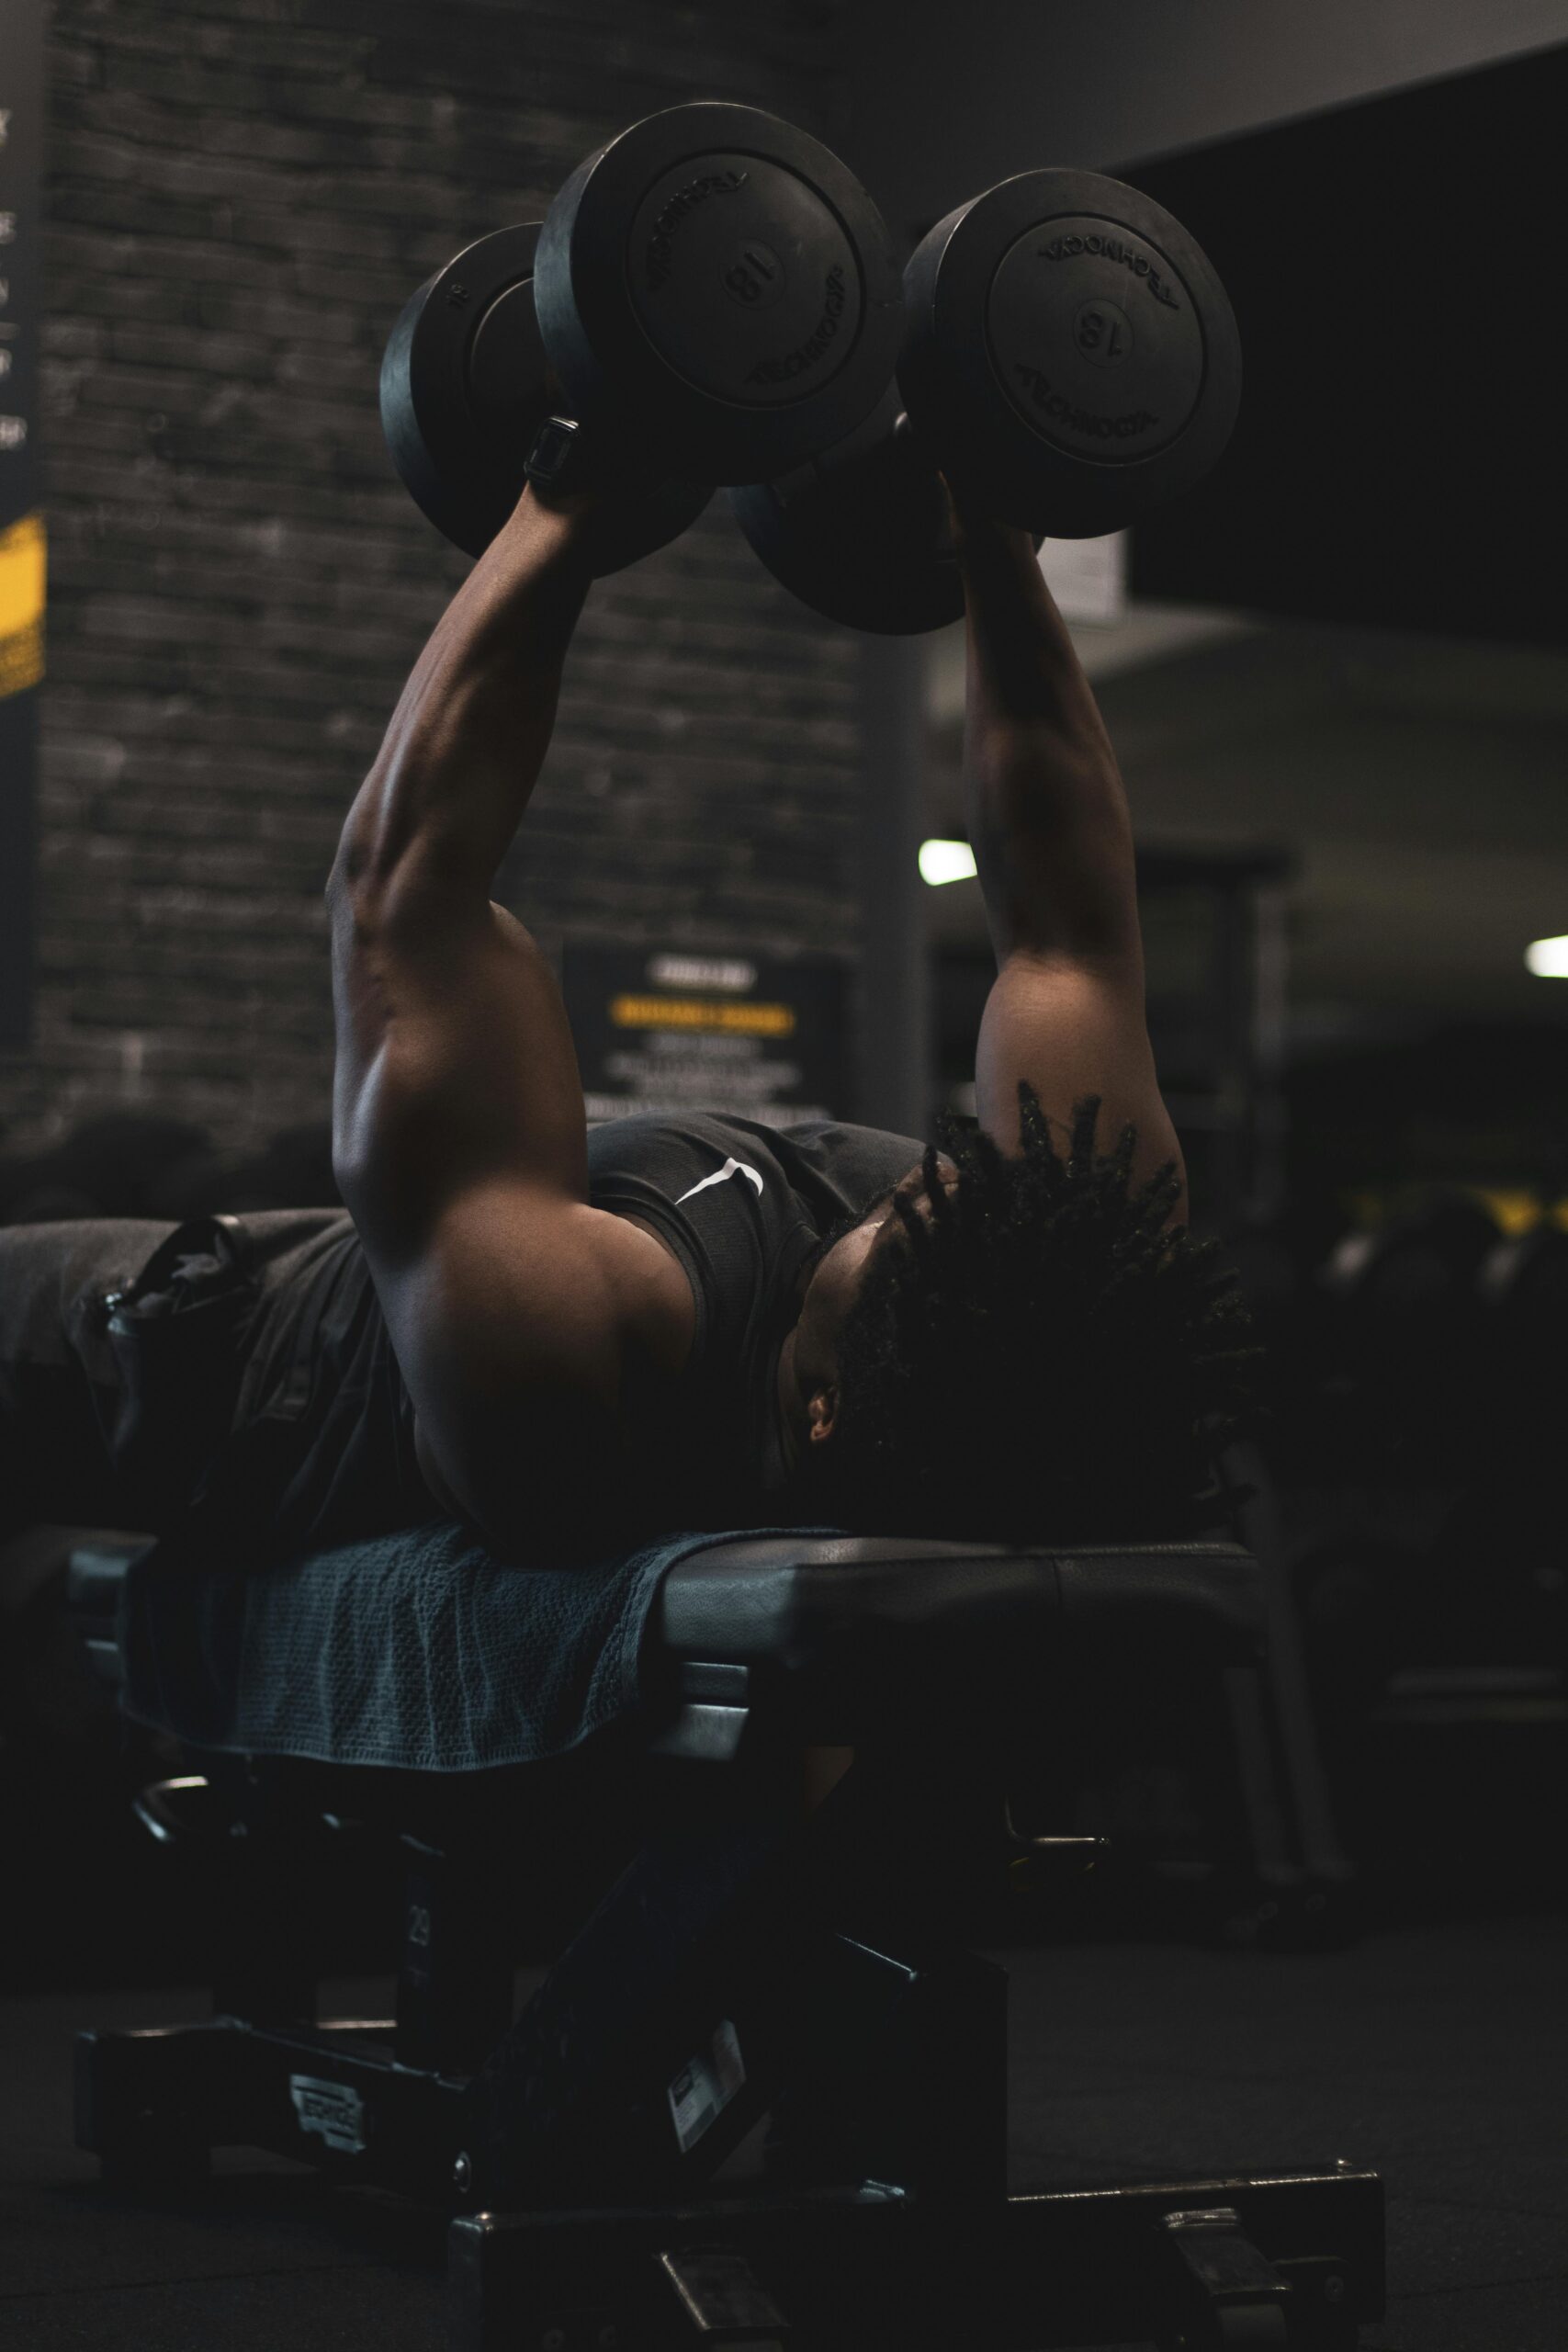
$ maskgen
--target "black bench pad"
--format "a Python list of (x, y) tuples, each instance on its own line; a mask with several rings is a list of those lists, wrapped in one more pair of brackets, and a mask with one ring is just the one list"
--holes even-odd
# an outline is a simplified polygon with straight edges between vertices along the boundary
[(680, 1539), (601, 1570), (551, 1574), (500, 1567), (453, 1529), (422, 1531), (256, 1576), (215, 1569), (160, 1576), (154, 1555), (126, 1580), (122, 1566), (131, 1547), (82, 1547), (72, 1581), (78, 1611), (104, 1647), (108, 1609), (117, 1603), (130, 1710), (197, 1746), (441, 1773), (544, 1759), (636, 1711), (698, 1700), (770, 1708), (816, 1737), (852, 1739), (910, 1704), (948, 1713), (1014, 1692), (1037, 1698), (1048, 1667), (1100, 1654), (1121, 1671), (1141, 1660), (1175, 1670), (1247, 1660), (1258, 1654), (1260, 1617), (1256, 1563), (1236, 1545), (1211, 1544), (1019, 1551), (998, 1545), (797, 1533)]
[(894, 1538), (760, 1536), (703, 1549), (676, 1563), (663, 1581), (656, 1636), (671, 1657), (770, 1667), (798, 1674), (874, 1634), (993, 1644), (1088, 1640), (1156, 1659), (1172, 1647), (1219, 1665), (1255, 1658), (1262, 1635), (1257, 1564), (1245, 1549), (1231, 1544), (1176, 1544), (1037, 1551)]

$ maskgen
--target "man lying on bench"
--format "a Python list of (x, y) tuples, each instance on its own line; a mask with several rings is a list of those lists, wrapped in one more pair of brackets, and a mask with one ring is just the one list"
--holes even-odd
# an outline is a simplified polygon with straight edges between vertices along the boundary
[(334, 1161), (348, 1209), (159, 1226), (124, 1222), (0, 1230), (0, 1394), (6, 1459), (0, 1528), (39, 1518), (185, 1532), (231, 1558), (247, 1534), (281, 1557), (455, 1513), (504, 1557), (600, 1555), (661, 1530), (810, 1523), (973, 1539), (1171, 1537), (1201, 1521), (1213, 1446), (1237, 1400), (1245, 1360), (1240, 1298), (1184, 1227), (1185, 1177), (1147, 1037), (1130, 822), (1112, 747), (1027, 537), (956, 511), (968, 612), (968, 818), (998, 966), (978, 1036), (976, 1129), (950, 1133), (946, 1148), (832, 1122), (777, 1130), (731, 1116), (634, 1117), (588, 1131), (572, 1044), (558, 987), (527, 932), (489, 897), (547, 750), (567, 646), (588, 586), (583, 499), (545, 505), (531, 488), (451, 605), (415, 668), (345, 826), (331, 884), (336, 1030)]
[[(545, 752), (567, 639), (587, 586), (580, 511), (546, 511), (528, 494), (436, 629), (349, 820), (333, 883), (338, 1044), (335, 1155), (349, 1214), (0, 1234), (6, 1430), (28, 1508), (172, 1532), (138, 1567), (83, 1547), (77, 1597), (134, 1713), (177, 1735), (200, 1769), (147, 1793), (142, 1818), (203, 1860), (220, 1954), (209, 2020), (78, 2038), (75, 2134), (133, 2192), (200, 2172), (213, 2145), (265, 2146), (449, 2207), (453, 2342), (463, 2347), (782, 2344), (818, 2347), (1160, 2341), (1346, 2350), (1381, 2290), (1380, 2184), (1344, 2167), (1008, 2196), (1002, 1974), (952, 1943), (977, 1833), (1022, 1749), (1053, 1808), (1044, 1837), (1007, 1827), (1027, 1868), (1057, 1862), (1081, 1764), (1073, 1697), (1145, 1674), (1179, 1688), (1256, 1656), (1258, 1581), (1236, 1547), (1161, 1544), (1209, 1511), (1210, 1458), (1245, 1369), (1236, 1293), (1180, 1225), (1184, 1182), (1146, 1037), (1128, 820), (1113, 755), (1026, 538), (968, 524), (971, 824), (1000, 964), (979, 1040), (977, 1129), (938, 1151), (859, 1128), (633, 1119), (588, 1133), (564, 1009), (533, 943), (487, 896)], [(614, 1722), (616, 1807), (637, 1818), (637, 1850), (514, 2014), (509, 1902), (533, 1891), (527, 1816), (559, 1841), (554, 1773)], [(396, 1831), (405, 1871), (394, 2018), (322, 2020), (312, 1905), (355, 1824)], [(718, 2170), (768, 2113), (786, 2184), (727, 2188)], [(604, 1699), (548, 1702), (571, 1623)], [(826, 1801), (800, 1811), (799, 1752), (838, 1748)], [(283, 1566), (239, 1573), (247, 1512)], [(451, 1527), (357, 1541), (455, 1513), (506, 1566)], [(688, 1532), (772, 1524), (793, 1532), (714, 1542)], [(813, 1521), (874, 1532), (811, 1540), (792, 1531)]]

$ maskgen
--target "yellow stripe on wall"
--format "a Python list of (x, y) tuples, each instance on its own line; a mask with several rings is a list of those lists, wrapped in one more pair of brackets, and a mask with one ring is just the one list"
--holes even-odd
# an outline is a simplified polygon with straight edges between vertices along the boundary
[(42, 514), (34, 512), (0, 534), (0, 699), (37, 685), (43, 673), (43, 628), (47, 590), (47, 553), (45, 527)]

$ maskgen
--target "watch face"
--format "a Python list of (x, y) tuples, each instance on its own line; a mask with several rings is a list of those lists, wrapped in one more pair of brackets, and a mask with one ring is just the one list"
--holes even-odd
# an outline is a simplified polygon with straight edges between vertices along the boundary
[(559, 487), (568, 487), (575, 472), (579, 427), (574, 422), (553, 416), (547, 419), (538, 431), (527, 458), (526, 469), (529, 479)]

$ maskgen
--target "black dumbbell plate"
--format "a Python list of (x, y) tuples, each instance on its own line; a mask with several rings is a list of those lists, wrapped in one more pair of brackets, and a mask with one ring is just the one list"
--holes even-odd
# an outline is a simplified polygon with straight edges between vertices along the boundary
[(901, 418), (897, 390), (891, 388), (871, 418), (854, 434), (818, 458), (775, 482), (733, 487), (728, 494), (739, 526), (765, 567), (801, 601), (830, 619), (873, 634), (916, 634), (950, 625), (964, 616), (964, 595), (945, 492), (931, 463)]
[(790, 469), (861, 424), (885, 390), (896, 362), (902, 323), (899, 274), (886, 222), (851, 172), (819, 142), (760, 109), (706, 103), (671, 108), (633, 127), (577, 169), (552, 205), (537, 254), (539, 320), (546, 347), (576, 415), (653, 454), (672, 471), (716, 483), (760, 481)]
[(1066, 537), (1119, 529), (1145, 509), (1189, 488), (1210, 469), (1230, 436), (1240, 398), (1240, 355), (1232, 307), (1207, 257), (1176, 219), (1142, 193), (1099, 175), (1055, 169), (1019, 175), (954, 211), (926, 237), (906, 273), (908, 322), (898, 382), (910, 413), (946, 464), (965, 473), (980, 500), (1007, 519)]
[(733, 488), (728, 495), (739, 527), (768, 571), (802, 601), (830, 619), (858, 629), (885, 634), (914, 634), (946, 625), (963, 616), (964, 594), (940, 483), (897, 433), (898, 400), (891, 388), (869, 421), (823, 457), (778, 481)]
[[(379, 379), (383, 428), (396, 469), (426, 517), (452, 542), (477, 557), (502, 528), (521, 496), (528, 451), (540, 424), (557, 403), (536, 314), (533, 273), (541, 224), (527, 222), (498, 231), (472, 243), (428, 280), (407, 303), (389, 340)], [(680, 534), (708, 503), (709, 487), (669, 479), (629, 487), (595, 515), (591, 560), (596, 573), (617, 571)]]

